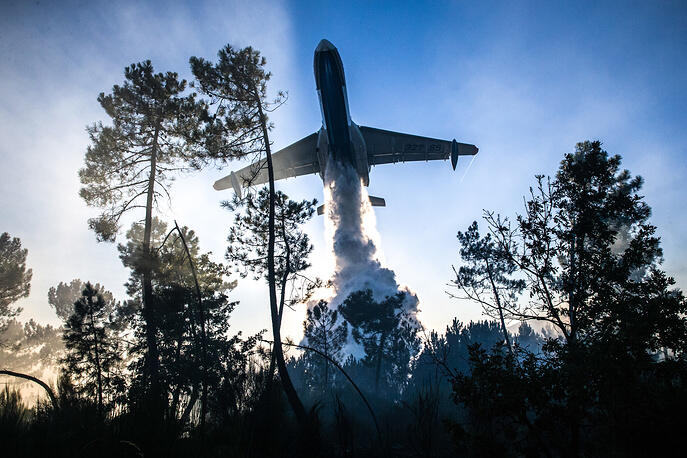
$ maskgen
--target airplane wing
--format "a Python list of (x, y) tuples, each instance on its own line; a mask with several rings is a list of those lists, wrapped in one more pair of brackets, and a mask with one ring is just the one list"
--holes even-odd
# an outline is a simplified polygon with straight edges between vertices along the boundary
[(413, 161), (445, 160), (450, 158), (455, 171), (459, 155), (476, 155), (479, 149), (474, 145), (425, 137), (390, 131), (375, 128), (359, 126), (366, 145), (369, 165), (377, 165), (391, 163)]
[[(318, 133), (316, 132), (272, 154), (272, 158), (275, 181), (281, 179), (320, 172), (320, 168), (316, 150)], [(268, 181), (268, 175), (266, 159), (262, 159), (239, 170), (215, 182), (213, 186), (217, 191), (233, 187), (237, 195), (241, 196), (241, 187), (264, 184)]]

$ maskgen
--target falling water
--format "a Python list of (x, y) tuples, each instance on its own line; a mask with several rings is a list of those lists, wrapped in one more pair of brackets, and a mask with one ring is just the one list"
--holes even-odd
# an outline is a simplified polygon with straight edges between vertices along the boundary
[[(327, 291), (319, 297), (326, 299), (332, 308), (337, 308), (351, 293), (367, 289), (371, 290), (374, 300), (379, 301), (403, 291), (405, 297), (403, 308), (409, 312), (411, 319), (416, 320), (418, 297), (406, 287), (398, 285), (393, 270), (383, 266), (383, 259), (380, 247), (380, 239), (373, 210), (369, 201), (369, 197), (357, 173), (352, 167), (330, 160), (325, 173), (325, 198), (326, 232), (333, 254), (333, 274)], [(361, 348), (354, 343), (349, 332), (349, 340), (345, 353), (360, 357), (363, 353)]]

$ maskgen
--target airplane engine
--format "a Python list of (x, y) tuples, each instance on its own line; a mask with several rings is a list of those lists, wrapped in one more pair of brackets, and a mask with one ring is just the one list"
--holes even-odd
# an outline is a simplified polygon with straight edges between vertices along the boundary
[(323, 181), (325, 179), (325, 175), (327, 160), (329, 152), (329, 147), (327, 133), (323, 126), (318, 132), (317, 141), (316, 151), (320, 169), (319, 173)]
[(369, 186), (369, 175), (370, 167), (368, 160), (366, 144), (359, 127), (355, 123), (351, 122), (349, 129), (351, 141), (351, 144), (355, 168), (362, 181), (365, 186)]

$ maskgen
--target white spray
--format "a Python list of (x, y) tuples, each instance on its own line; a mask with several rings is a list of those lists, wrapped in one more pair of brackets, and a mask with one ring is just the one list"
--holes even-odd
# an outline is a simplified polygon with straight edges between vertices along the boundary
[[(334, 264), (328, 292), (328, 300), (330, 307), (336, 309), (353, 292), (369, 289), (377, 302), (403, 291), (405, 297), (403, 306), (412, 321), (417, 321), (418, 297), (406, 287), (399, 286), (392, 270), (382, 266), (382, 260), (379, 235), (376, 229), (376, 222), (367, 192), (355, 170), (330, 158), (325, 173), (325, 193), (326, 233), (332, 245)], [(355, 344), (349, 332), (349, 342), (344, 350), (344, 354), (351, 354), (356, 357), (362, 357), (364, 353), (361, 347)]]

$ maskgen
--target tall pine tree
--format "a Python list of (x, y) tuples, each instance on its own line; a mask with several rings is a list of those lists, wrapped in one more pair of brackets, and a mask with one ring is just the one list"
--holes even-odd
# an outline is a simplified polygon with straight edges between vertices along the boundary
[(287, 371), (281, 339), (281, 317), (277, 295), (277, 277), (275, 256), (276, 240), (276, 195), (274, 181), (274, 171), (269, 133), (271, 126), (267, 115), (284, 101), (284, 94), (280, 92), (274, 101), (267, 100), (267, 83), (271, 74), (265, 70), (266, 59), (251, 47), (236, 49), (228, 45), (218, 52), (218, 62), (214, 64), (201, 58), (194, 57), (190, 59), (192, 70), (202, 91), (211, 98), (211, 103), (215, 106), (216, 114), (206, 126), (204, 134), (206, 150), (212, 155), (220, 157), (241, 157), (252, 156), (259, 165), (258, 172), (266, 168), (269, 188), (266, 261), (273, 340), (273, 351), (283, 388), (300, 424), (307, 427), (309, 418)]
[[(150, 60), (128, 66), (124, 72), (125, 80), (123, 84), (113, 86), (111, 94), (101, 93), (97, 99), (111, 120), (111, 126), (99, 122), (87, 128), (91, 141), (85, 156), (85, 166), (79, 172), (82, 187), (79, 193), (87, 204), (102, 209), (100, 216), (89, 220), (89, 225), (95, 232), (99, 240), (113, 241), (120, 229), (121, 217), (130, 212), (143, 212), (144, 230), (135, 271), (141, 276), (143, 315), (146, 322), (146, 342), (145, 371), (150, 387), (151, 400), (155, 404), (161, 402), (158, 343), (156, 336), (156, 312), (152, 295), (152, 274), (148, 260), (152, 255), (151, 237), (154, 212), (159, 198), (169, 195), (168, 188), (174, 174), (180, 171), (199, 168), (207, 159), (194, 145), (194, 139), (205, 113), (205, 104), (196, 100), (195, 93), (186, 94), (187, 83), (174, 72), (155, 73)], [(156, 416), (163, 407), (158, 404), (152, 410)]]

